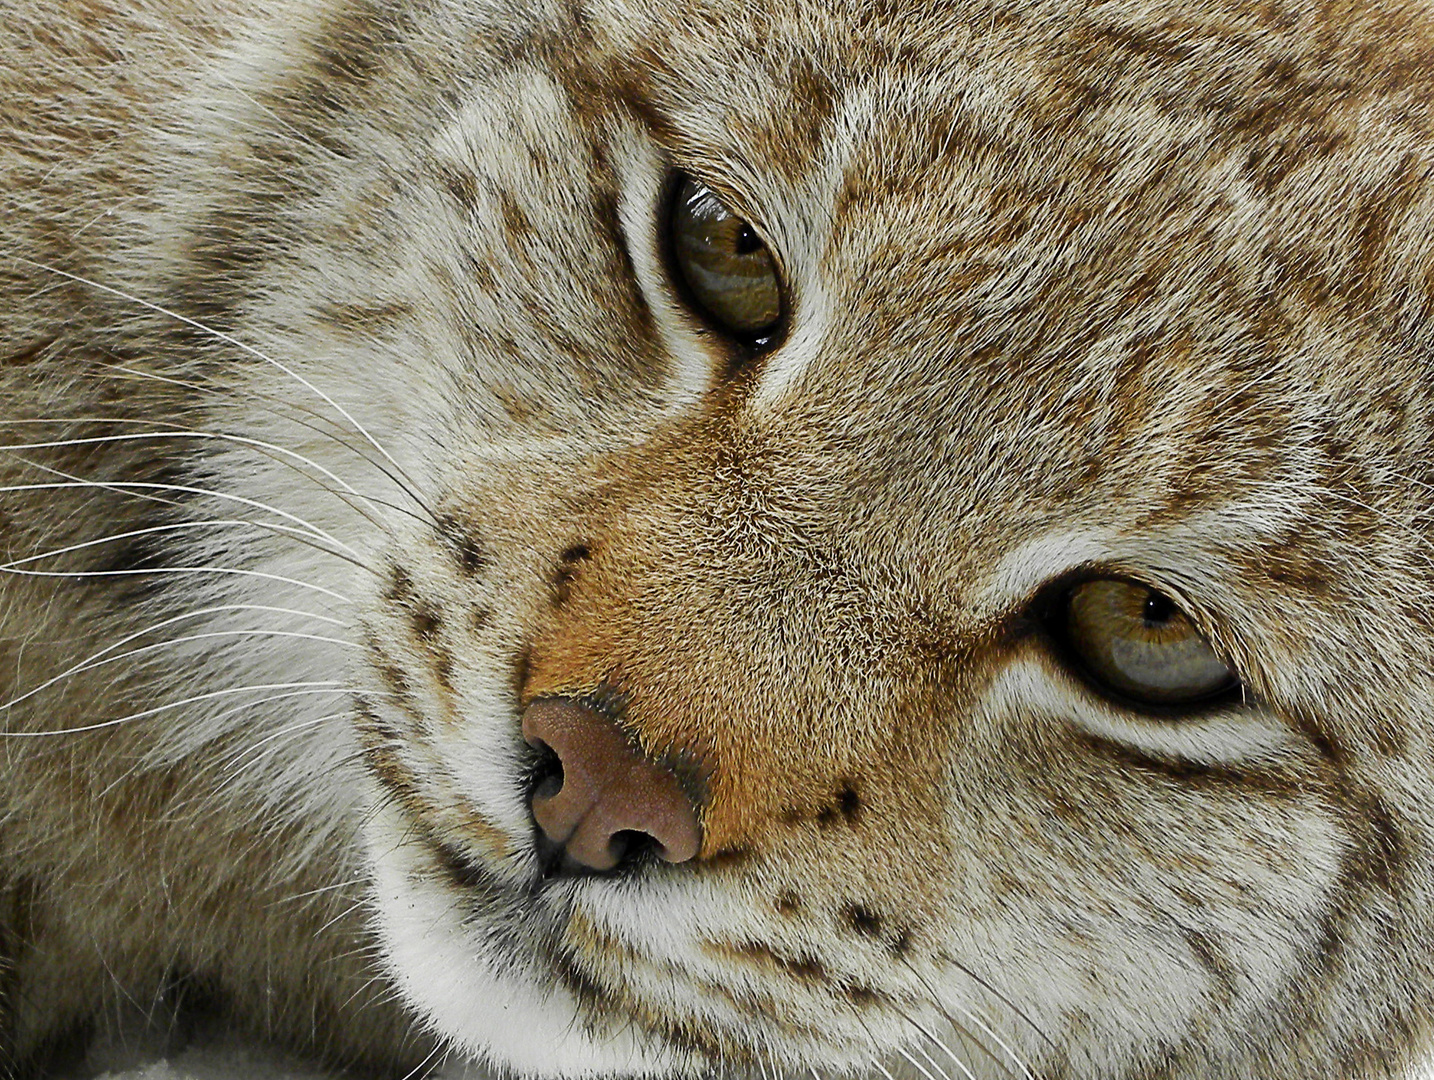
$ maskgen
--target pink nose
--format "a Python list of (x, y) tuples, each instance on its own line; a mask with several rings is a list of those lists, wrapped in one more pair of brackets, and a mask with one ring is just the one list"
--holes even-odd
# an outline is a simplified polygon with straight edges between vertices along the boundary
[(536, 701), (523, 712), (522, 732), (529, 745), (550, 750), (561, 764), (561, 786), (554, 792), (550, 784), (540, 784), (531, 797), (531, 810), (545, 837), (563, 848), (571, 861), (592, 870), (605, 871), (616, 867), (635, 838), (646, 837), (659, 857), (674, 864), (694, 859), (701, 847), (701, 831), (696, 808), (672, 771), (646, 758), (614, 721), (595, 710), (569, 699), (553, 698)]

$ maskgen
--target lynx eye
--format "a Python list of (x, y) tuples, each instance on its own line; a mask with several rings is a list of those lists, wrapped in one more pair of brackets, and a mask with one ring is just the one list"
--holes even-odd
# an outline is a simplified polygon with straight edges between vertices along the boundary
[(1066, 596), (1061, 631), (1072, 654), (1097, 684), (1136, 703), (1167, 707), (1192, 705), (1221, 694), (1238, 686), (1238, 678), (1170, 597), (1145, 585), (1118, 579), (1095, 579), (1076, 585)]
[(781, 315), (781, 288), (773, 254), (748, 223), (733, 214), (708, 186), (687, 176), (679, 184), (671, 210), (670, 229), (673, 261), (695, 304), (724, 331), (745, 340), (761, 339), (776, 327)]

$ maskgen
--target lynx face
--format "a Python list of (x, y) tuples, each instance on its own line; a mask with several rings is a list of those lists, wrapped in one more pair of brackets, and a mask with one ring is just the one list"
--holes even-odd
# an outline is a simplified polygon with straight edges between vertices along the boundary
[[(716, 1070), (841, 1074), (903, 1060), (927, 1075), (1107, 1078), (1388, 1076), (1423, 1048), (1430, 982), (1430, 507), (1431, 23), (1424, 9), (1044, 4), (687, 5), (611, 0), (576, 6), (318, 4), (300, 15), (248, 16), (156, 119), (167, 162), (110, 254), (88, 261), (34, 244), (20, 277), (62, 276), (199, 427), (226, 439), (158, 451), (190, 490), (182, 522), (261, 516), (269, 533), (238, 545), (176, 528), (167, 565), (224, 565), (215, 583), (163, 583), (147, 611), (201, 606), (224, 634), (242, 603), (309, 638), (187, 647), (206, 688), (338, 676), (353, 708), (283, 703), (268, 720), (196, 706), (196, 729), (145, 720), (145, 754), (169, 764), (285, 733), (284, 752), (236, 780), (303, 837), (358, 835), (381, 968), (413, 1011), (446, 1041), (526, 1076), (699, 1075)], [(347, 629), (326, 645), (305, 614)], [(121, 391), (143, 412), (154, 378)]]

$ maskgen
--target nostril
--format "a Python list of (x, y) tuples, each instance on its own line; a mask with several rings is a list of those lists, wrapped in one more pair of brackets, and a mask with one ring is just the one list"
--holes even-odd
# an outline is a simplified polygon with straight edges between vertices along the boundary
[(566, 862), (586, 871), (608, 871), (648, 850), (667, 862), (682, 862), (696, 857), (701, 845), (701, 830), (696, 807), (672, 770), (646, 757), (609, 716), (570, 699), (553, 698), (536, 701), (525, 710), (522, 723), (523, 735), (541, 754), (530, 790), (530, 806), (544, 842), (562, 847)]
[(551, 748), (539, 740), (534, 746), (537, 754), (531, 770), (528, 788), (530, 802), (536, 799), (548, 799), (558, 794), (563, 785), (564, 775), (561, 759)]

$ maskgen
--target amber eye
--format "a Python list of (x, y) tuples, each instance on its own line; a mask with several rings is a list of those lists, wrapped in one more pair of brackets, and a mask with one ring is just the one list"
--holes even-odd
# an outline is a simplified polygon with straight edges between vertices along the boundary
[(1223, 694), (1239, 685), (1237, 677), (1170, 597), (1142, 584), (1117, 579), (1096, 579), (1074, 586), (1066, 596), (1061, 630), (1072, 653), (1094, 681), (1116, 694), (1142, 704), (1158, 706), (1188, 706)]
[(769, 249), (748, 223), (733, 214), (709, 187), (689, 177), (679, 183), (671, 212), (670, 227), (673, 259), (683, 281), (697, 305), (724, 331), (744, 340), (761, 339), (775, 329), (781, 315), (781, 290), (775, 262)]

